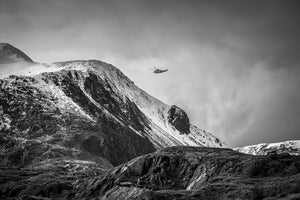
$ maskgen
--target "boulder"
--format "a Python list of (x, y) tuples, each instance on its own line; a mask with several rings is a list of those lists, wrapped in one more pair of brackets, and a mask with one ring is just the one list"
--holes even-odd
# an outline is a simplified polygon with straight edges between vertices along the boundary
[(185, 134), (189, 134), (190, 132), (190, 125), (188, 116), (186, 112), (182, 109), (174, 105), (169, 109), (167, 118), (169, 123), (176, 129), (182, 133)]

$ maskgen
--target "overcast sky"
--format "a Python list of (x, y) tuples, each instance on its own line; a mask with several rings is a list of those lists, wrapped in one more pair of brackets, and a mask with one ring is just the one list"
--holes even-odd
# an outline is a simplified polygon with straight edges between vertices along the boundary
[[(272, 0), (228, 0), (224, 1), (178, 0), (70, 0), (0, 0), (0, 42), (7, 42), (22, 50), (36, 62), (50, 62), (80, 59), (98, 59), (115, 65), (134, 81), (141, 88), (170, 105), (175, 104), (187, 111), (192, 123), (218, 136), (231, 146), (240, 146), (266, 142), (300, 139), (300, 1), (284, 0), (280, 1)], [(160, 66), (168, 68), (169, 72), (159, 75), (153, 74), (149, 67)]]

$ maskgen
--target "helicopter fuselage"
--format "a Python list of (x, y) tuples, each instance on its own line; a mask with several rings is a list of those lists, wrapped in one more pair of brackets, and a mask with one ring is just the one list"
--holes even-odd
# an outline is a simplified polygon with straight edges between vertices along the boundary
[(155, 69), (154, 72), (155, 73), (159, 74), (157, 73), (163, 73), (168, 71), (168, 69)]

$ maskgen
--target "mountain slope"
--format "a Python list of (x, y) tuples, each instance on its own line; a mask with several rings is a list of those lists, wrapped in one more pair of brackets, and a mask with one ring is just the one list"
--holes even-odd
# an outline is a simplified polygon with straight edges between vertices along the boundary
[[(74, 61), (55, 63), (49, 65), (33, 63), (29, 64), (22, 61), (17, 63), (24, 67), (20, 70), (28, 76), (17, 76), (13, 75), (0, 80), (0, 142), (3, 146), (0, 153), (1, 165), (10, 166), (26, 166), (33, 163), (37, 163), (49, 158), (63, 158), (93, 161), (107, 166), (107, 162), (117, 165), (133, 158), (165, 147), (179, 145), (206, 146), (213, 146), (220, 147), (224, 145), (219, 139), (189, 123), (187, 114), (177, 106), (169, 106), (148, 94), (139, 88), (117, 68), (109, 64), (96, 60)], [(9, 73), (9, 68), (2, 68), (3, 75)], [(39, 73), (44, 69), (45, 73)]]
[[(155, 150), (151, 142), (146, 138), (140, 136), (128, 125), (121, 124), (113, 115), (107, 114), (102, 106), (97, 107), (86, 95), (82, 94), (80, 88), (74, 84), (70, 79), (67, 72), (63, 83), (68, 85), (64, 91), (54, 85), (45, 83), (42, 79), (36, 79), (29, 77), (24, 77), (12, 76), (8, 79), (0, 80), (1, 91), (0, 96), (0, 112), (2, 113), (1, 126), (1, 142), (3, 149), (0, 155), (2, 157), (1, 164), (10, 165), (26, 165), (30, 163), (50, 158), (61, 157), (68, 157), (85, 160), (85, 159), (103, 163), (101, 158), (105, 158), (114, 164), (119, 164), (137, 156), (154, 151)], [(128, 106), (134, 112), (135, 108), (129, 103), (123, 106)], [(139, 123), (132, 122), (135, 127), (142, 128)], [(70, 98), (73, 94), (74, 101)], [(111, 102), (111, 106), (116, 105)]]
[(300, 140), (295, 140), (293, 141), (289, 141), (274, 143), (262, 143), (260, 144), (234, 148), (234, 150), (238, 151), (242, 153), (256, 155), (265, 155), (269, 153), (279, 153), (277, 154), (284, 153), (288, 153), (292, 155), (300, 155)]

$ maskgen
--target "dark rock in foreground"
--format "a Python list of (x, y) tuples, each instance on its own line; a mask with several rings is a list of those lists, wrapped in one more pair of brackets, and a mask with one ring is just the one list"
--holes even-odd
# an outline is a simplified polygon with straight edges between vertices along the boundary
[(300, 156), (292, 156), (287, 154), (262, 156), (255, 156), (239, 153), (229, 149), (225, 149), (198, 147), (171, 147), (151, 154), (145, 155), (110, 170), (107, 173), (80, 186), (80, 190), (73, 194), (77, 199), (85, 198), (90, 199), (94, 198), (99, 199), (161, 199), (300, 199)]

